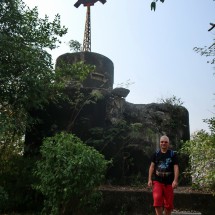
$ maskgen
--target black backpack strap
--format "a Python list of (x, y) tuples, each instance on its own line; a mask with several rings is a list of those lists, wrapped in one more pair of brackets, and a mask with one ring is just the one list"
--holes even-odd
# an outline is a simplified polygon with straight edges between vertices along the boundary
[(160, 150), (159, 148), (156, 152), (156, 156), (159, 154)]
[[(170, 149), (170, 153), (171, 159), (173, 157), (175, 152), (174, 151)], [(160, 150), (160, 149), (156, 151), (156, 158), (158, 154), (159, 154)]]
[(171, 159), (173, 157), (175, 152), (172, 150), (170, 150)]

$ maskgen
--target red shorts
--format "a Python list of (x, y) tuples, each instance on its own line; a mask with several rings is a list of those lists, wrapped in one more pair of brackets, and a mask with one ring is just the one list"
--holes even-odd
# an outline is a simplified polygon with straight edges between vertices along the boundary
[(154, 202), (153, 206), (156, 207), (163, 207), (163, 205), (166, 209), (171, 210), (173, 209), (173, 201), (174, 197), (172, 185), (166, 185), (156, 181), (154, 181), (153, 184), (153, 196)]

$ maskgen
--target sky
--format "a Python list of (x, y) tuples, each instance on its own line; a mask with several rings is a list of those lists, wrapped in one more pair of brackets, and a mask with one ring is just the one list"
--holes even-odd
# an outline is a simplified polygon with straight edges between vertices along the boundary
[[(188, 110), (189, 116), (190, 130), (191, 134), (202, 129), (209, 131), (208, 126), (203, 120), (214, 117), (215, 111), (215, 74), (214, 66), (208, 63), (209, 59), (193, 51), (193, 47), (202, 47), (211, 45), (215, 36), (215, 31), (208, 32), (211, 22), (214, 23), (215, 1), (211, 0), (167, 0), (163, 3), (158, 2), (156, 11), (151, 11), (150, 6), (151, 0), (108, 0), (105, 4), (98, 2), (91, 8), (91, 51), (101, 54), (109, 58), (114, 63), (114, 88), (120, 86), (128, 88), (130, 92), (126, 99), (126, 101), (136, 104), (147, 104), (175, 96), (183, 102), (183, 106)], [(54, 63), (58, 56), (71, 51), (67, 43), (71, 40), (76, 40), (81, 43), (83, 42), (86, 13), (86, 8), (82, 4), (78, 9), (73, 6), (77, 0), (23, 0), (30, 8), (37, 6), (41, 19), (46, 13), (52, 21), (56, 14), (60, 14), (61, 18), (61, 24), (68, 28), (68, 33), (63, 37), (61, 46), (57, 49), (51, 52)]]

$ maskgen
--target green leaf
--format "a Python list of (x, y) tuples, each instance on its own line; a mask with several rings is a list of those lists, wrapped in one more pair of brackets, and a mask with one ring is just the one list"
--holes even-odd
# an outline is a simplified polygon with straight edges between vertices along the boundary
[(160, 0), (160, 2), (164, 3), (165, 0)]
[[(60, 133), (52, 137), (44, 139), (41, 149), (41, 153), (42, 159), (38, 161), (35, 170), (35, 174), (38, 178), (37, 186), (35, 186), (35, 189), (41, 192), (46, 198), (47, 203), (50, 203), (51, 210), (60, 211), (59, 205), (66, 206), (69, 200), (77, 198), (81, 200), (84, 194), (85, 201), (77, 202), (72, 206), (73, 214), (77, 214), (77, 210), (85, 204), (88, 204), (91, 200), (91, 195), (95, 193), (95, 188), (99, 186), (103, 180), (107, 167), (108, 161), (106, 161), (103, 155), (93, 148), (86, 145), (79, 138), (72, 134), (64, 133)], [(45, 204), (46, 209), (50, 209)], [(53, 199), (55, 199), (55, 203), (53, 203)], [(52, 213), (53, 215), (60, 213)]]

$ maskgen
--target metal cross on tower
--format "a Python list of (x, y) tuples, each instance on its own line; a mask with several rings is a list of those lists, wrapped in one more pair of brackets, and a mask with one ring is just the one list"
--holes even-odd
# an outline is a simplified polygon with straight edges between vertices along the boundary
[(87, 6), (86, 18), (85, 27), (84, 37), (83, 44), (83, 51), (87, 51), (91, 52), (91, 24), (90, 7), (92, 6), (98, 1), (99, 1), (104, 4), (105, 2), (106, 4), (106, 0), (78, 0), (74, 5), (77, 9), (82, 3), (85, 6)]

